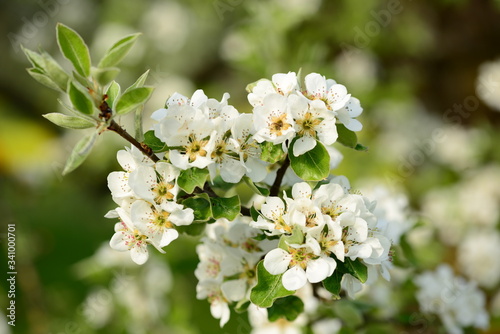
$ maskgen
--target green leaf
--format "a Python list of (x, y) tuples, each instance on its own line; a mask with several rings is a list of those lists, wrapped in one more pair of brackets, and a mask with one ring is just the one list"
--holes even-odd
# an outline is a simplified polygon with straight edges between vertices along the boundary
[(217, 175), (212, 181), (212, 188), (215, 188), (220, 189), (226, 191), (236, 186), (235, 185), (234, 183), (225, 182), (220, 175)]
[(107, 90), (106, 91), (106, 95), (108, 96), (107, 101), (108, 105), (114, 110), (117, 99), (120, 94), (121, 88), (120, 90), (120, 86), (116, 81), (112, 81)]
[(275, 145), (271, 142), (264, 142), (260, 144), (260, 145), (262, 153), (261, 156), (261, 160), (271, 163), (275, 163), (282, 160), (285, 156), (285, 153), (282, 148), (282, 145), (280, 144)]
[(124, 115), (142, 105), (148, 100), (153, 91), (153, 87), (137, 87), (126, 92), (121, 96), (118, 99), (116, 103), (115, 110), (116, 114), (120, 115)]
[(345, 258), (344, 265), (346, 272), (350, 274), (356, 278), (362, 283), (365, 283), (367, 279), (368, 275), (367, 268), (363, 263), (361, 263), (360, 259), (356, 259), (355, 261), (350, 260), (349, 258)]
[(64, 168), (62, 174), (65, 175), (69, 173), (75, 169), (83, 163), (90, 153), (95, 143), (98, 133), (99, 132), (94, 132), (94, 133), (83, 138), (76, 144), (68, 159)]
[[(165, 151), (167, 147), (166, 144), (156, 137), (154, 133), (154, 130), (150, 130), (145, 133), (144, 134), (144, 143), (148, 146), (156, 153)], [(207, 170), (207, 174), (208, 176), (208, 172)], [(181, 173), (184, 172), (183, 170)], [(192, 190), (191, 192), (188, 193), (192, 193)]]
[(45, 62), (45, 60), (42, 55), (34, 51), (24, 48), (21, 44), (21, 48), (30, 62), (34, 68), (38, 68), (39, 69), (44, 70)]
[(355, 148), (357, 144), (357, 137), (356, 133), (352, 131), (347, 129), (343, 124), (336, 124), (337, 127), (338, 137), (337, 141), (345, 146), (352, 148)]
[(194, 213), (194, 217), (196, 221), (205, 221), (209, 219), (212, 215), (211, 205), (207, 194), (199, 194), (199, 195), (185, 199), (182, 203), (184, 206), (193, 209)]
[(132, 85), (125, 90), (125, 92), (127, 92), (135, 88), (142, 87), (143, 87), (148, 76), (149, 72), (149, 70), (148, 70), (140, 76)]
[(178, 232), (193, 236), (198, 236), (202, 234), (205, 230), (206, 226), (207, 223), (203, 222), (194, 222), (194, 223), (184, 226), (176, 226), (176, 229)]
[(257, 264), (257, 285), (251, 289), (250, 300), (255, 304), (260, 307), (268, 308), (271, 307), (276, 299), (288, 296), (294, 294), (294, 291), (290, 291), (284, 288), (282, 282), (282, 278), (283, 274), (277, 275), (273, 275), (268, 272), (265, 268), (263, 264), (263, 259)]
[(241, 207), (240, 200), (238, 195), (231, 197), (227, 198), (217, 197), (211, 197), (210, 199), (211, 201), (213, 217), (214, 219), (225, 218), (231, 221), (235, 219), (239, 215), (241, 211)]
[(99, 68), (113, 67), (120, 63), (123, 59), (128, 53), (133, 46), (136, 40), (140, 35), (140, 32), (135, 34), (129, 35), (124, 37), (112, 45), (110, 49), (108, 50), (100, 61), (98, 65)]
[(287, 296), (283, 298), (276, 299), (273, 304), (268, 310), (268, 320), (272, 322), (276, 321), (280, 318), (284, 318), (289, 321), (294, 321), (304, 310), (304, 303), (299, 297), (291, 295), (293, 296)]
[(341, 283), (342, 278), (344, 274), (341, 270), (337, 267), (332, 275), (328, 277), (322, 282), (325, 289), (329, 291), (333, 295), (333, 299), (340, 299)]
[(41, 115), (53, 123), (61, 127), (72, 129), (84, 129), (94, 127), (96, 127), (96, 123), (84, 118), (76, 116), (70, 116), (59, 113), (48, 113), (50, 114)]
[(348, 327), (355, 328), (363, 324), (363, 318), (360, 310), (356, 308), (352, 302), (345, 300), (340, 300), (333, 303), (333, 309), (337, 317), (341, 319)]
[(46, 75), (47, 75), (57, 84), (61, 91), (66, 91), (69, 79), (69, 76), (63, 68), (46, 52), (42, 52), (41, 54), (44, 60), (44, 71)]
[(96, 79), (99, 84), (99, 85), (104, 86), (113, 81), (120, 72), (121, 71), (120, 69), (115, 67), (103, 68), (98, 68), (92, 67), (92, 76)]
[(72, 29), (58, 22), (57, 27), (57, 41), (62, 54), (71, 62), (78, 73), (84, 77), (88, 77), (90, 74), (91, 63), (90, 54), (87, 46), (80, 35)]
[(293, 156), (293, 147), (297, 139), (296, 137), (291, 143), (289, 149), (289, 153), (290, 165), (294, 172), (302, 179), (308, 181), (318, 181), (326, 178), (330, 172), (330, 157), (325, 147), (319, 142), (317, 142), (315, 147), (311, 150), (297, 157)]
[(62, 91), (61, 90), (57, 84), (49, 77), (43, 73), (43, 71), (37, 68), (29, 68), (31, 69), (27, 69), (28, 74), (34, 79), (38, 82), (47, 87), (58, 91)]
[(186, 170), (182, 170), (177, 180), (177, 183), (181, 189), (190, 194), (191, 194), (197, 186), (202, 190), (209, 174), (208, 169), (202, 169), (194, 167)]
[(254, 208), (254, 207), (253, 205), (250, 209), (251, 219), (252, 217), (253, 221), (257, 221), (257, 220), (260, 215), (258, 211)]
[(68, 88), (68, 93), (70, 100), (75, 108), (77, 110), (84, 114), (88, 115), (92, 115), (94, 112), (94, 105), (93, 100), (89, 93), (88, 93), (86, 88), (75, 82), (70, 81)]

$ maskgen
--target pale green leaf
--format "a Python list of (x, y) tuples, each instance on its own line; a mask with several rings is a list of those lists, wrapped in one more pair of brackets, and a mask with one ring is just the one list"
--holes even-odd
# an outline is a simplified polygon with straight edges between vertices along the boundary
[(65, 175), (73, 171), (84, 162), (90, 153), (96, 141), (99, 132), (94, 132), (94, 133), (83, 138), (76, 144), (67, 161), (62, 174)]
[(71, 102), (76, 110), (84, 114), (88, 115), (92, 115), (94, 112), (94, 103), (92, 98), (88, 92), (86, 88), (75, 82), (70, 82), (68, 86), (68, 94)]
[(99, 84), (99, 85), (104, 86), (113, 81), (120, 72), (120, 69), (115, 67), (103, 68), (96, 68), (92, 67), (92, 76), (96, 79)]
[(116, 102), (120, 94), (121, 90), (120, 86), (116, 81), (112, 81), (107, 90), (105, 94), (107, 95), (107, 102), (113, 111), (114, 110)]
[(71, 62), (78, 73), (84, 77), (88, 77), (90, 74), (91, 63), (90, 54), (87, 46), (81, 36), (77, 32), (63, 24), (58, 23), (57, 28), (57, 39), (59, 47), (63, 55)]
[(94, 127), (96, 127), (96, 123), (84, 118), (76, 116), (69, 116), (64, 114), (58, 113), (49, 113), (42, 116), (50, 121), (55, 124), (62, 127), (72, 129), (84, 129)]
[(115, 110), (117, 115), (124, 115), (142, 105), (148, 100), (153, 91), (153, 87), (137, 87), (126, 92), (117, 100)]
[(149, 70), (148, 70), (140, 76), (131, 86), (126, 89), (124, 93), (125, 93), (135, 88), (142, 87), (143, 87), (147, 78), (149, 74)]
[(128, 53), (133, 46), (136, 40), (140, 35), (140, 32), (135, 34), (129, 35), (124, 37), (112, 45), (110, 49), (108, 50), (100, 61), (98, 65), (99, 68), (113, 67), (120, 63), (123, 59)]
[(49, 88), (59, 91), (61, 91), (58, 85), (49, 77), (43, 73), (40, 69), (36, 68), (29, 68), (31, 69), (27, 69), (27, 71), (31, 77), (33, 77), (36, 81)]

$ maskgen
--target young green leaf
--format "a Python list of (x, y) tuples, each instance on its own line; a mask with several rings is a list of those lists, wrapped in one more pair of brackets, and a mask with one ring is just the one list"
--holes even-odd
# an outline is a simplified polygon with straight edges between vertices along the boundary
[(260, 307), (267, 308), (271, 307), (276, 299), (288, 296), (294, 294), (294, 291), (290, 291), (284, 288), (282, 282), (282, 278), (283, 274), (275, 275), (270, 274), (265, 268), (263, 264), (263, 259), (257, 264), (257, 285), (251, 290), (250, 299), (253, 303)]
[(136, 40), (140, 33), (129, 35), (124, 37), (112, 45), (110, 49), (108, 50), (100, 61), (98, 65), (99, 68), (113, 67), (120, 63), (123, 59), (128, 53), (133, 46)]
[(68, 88), (68, 93), (70, 100), (75, 108), (77, 110), (84, 114), (88, 115), (92, 115), (94, 112), (94, 103), (92, 98), (88, 92), (86, 88), (83, 87), (79, 84), (75, 82), (70, 81)]
[(71, 62), (78, 73), (84, 77), (88, 77), (90, 74), (91, 63), (90, 54), (87, 46), (80, 35), (72, 29), (58, 22), (57, 29), (57, 41), (62, 54)]
[(239, 215), (241, 211), (241, 207), (240, 200), (238, 195), (231, 197), (227, 198), (219, 197), (210, 197), (212, 208), (213, 218), (217, 219), (221, 218), (225, 218), (231, 221), (235, 219)]
[(148, 70), (140, 76), (132, 85), (125, 90), (125, 92), (127, 92), (135, 88), (142, 87), (143, 87), (148, 76), (149, 72), (149, 70)]
[(50, 113), (41, 115), (53, 123), (57, 125), (65, 128), (74, 129), (84, 129), (94, 127), (96, 127), (96, 123), (84, 118), (76, 116), (70, 116), (59, 113)]
[(282, 235), (280, 238), (279, 242), (278, 247), (283, 249), (287, 252), (289, 248), (288, 246), (292, 244), (303, 244), (304, 242), (304, 234), (301, 228), (297, 225), (295, 225), (290, 236)]
[(49, 77), (43, 73), (43, 71), (38, 68), (29, 68), (31, 69), (27, 69), (28, 74), (34, 79), (38, 82), (47, 87), (58, 91), (61, 91), (58, 85)]
[(319, 141), (313, 149), (297, 157), (293, 156), (293, 146), (298, 138), (296, 138), (290, 143), (289, 152), (290, 165), (294, 172), (302, 179), (308, 181), (318, 181), (328, 177), (330, 170), (330, 157), (325, 147)]
[(356, 133), (352, 131), (347, 129), (343, 124), (337, 124), (338, 139), (337, 140), (338, 142), (347, 147), (354, 148), (356, 148), (357, 144), (357, 137)]
[(92, 67), (92, 76), (96, 79), (99, 84), (99, 85), (104, 86), (113, 81), (120, 72), (120, 69), (115, 67), (103, 68), (98, 68)]
[(21, 45), (21, 48), (30, 62), (34, 68), (38, 68), (39, 69), (44, 70), (45, 61), (42, 55), (34, 51), (30, 50), (26, 48)]
[(182, 170), (177, 180), (177, 183), (180, 188), (189, 194), (193, 192), (196, 187), (203, 189), (209, 173), (208, 169), (202, 169), (194, 167), (186, 170)]
[(116, 103), (116, 107), (115, 108), (116, 114), (120, 115), (124, 115), (145, 103), (153, 92), (153, 87), (137, 87), (126, 92), (120, 96)]
[(67, 88), (68, 83), (69, 79), (69, 76), (63, 68), (47, 52), (42, 51), (41, 54), (43, 58), (44, 62), (44, 70), (45, 74), (49, 76), (58, 86), (60, 90), (64, 92)]
[(115, 81), (112, 81), (108, 88), (106, 92), (106, 94), (108, 97), (107, 102), (110, 107), (114, 110), (117, 99), (120, 94), (121, 89), (119, 84)]
[(64, 168), (62, 174), (65, 175), (71, 172), (83, 163), (90, 153), (94, 145), (98, 135), (98, 132), (94, 132), (94, 133), (83, 138), (76, 144), (68, 159)]
[(195, 221), (207, 221), (212, 215), (211, 205), (207, 194), (200, 194), (186, 199), (182, 203), (185, 207), (193, 209)]
[(361, 144), (357, 143), (355, 147), (353, 148), (357, 151), (368, 151), (368, 147)]
[(270, 192), (270, 190), (264, 187), (261, 187), (255, 184), (248, 176), (244, 176), (243, 179), (250, 189), (252, 189), (256, 194), (264, 196), (269, 196)]
[(268, 310), (268, 320), (273, 322), (281, 318), (284, 318), (289, 321), (294, 321), (304, 310), (304, 303), (299, 297), (295, 296), (287, 296), (283, 298), (276, 299), (273, 304)]

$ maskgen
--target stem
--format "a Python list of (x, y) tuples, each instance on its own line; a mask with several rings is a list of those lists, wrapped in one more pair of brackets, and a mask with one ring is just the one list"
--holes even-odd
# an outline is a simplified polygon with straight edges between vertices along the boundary
[(118, 134), (137, 148), (145, 155), (151, 159), (155, 163), (159, 161), (160, 160), (154, 153), (152, 149), (148, 146), (144, 144), (139, 143), (137, 140), (128, 133), (117, 123), (113, 120), (111, 120), (110, 124), (107, 128), (107, 129), (115, 132)]
[(270, 196), (277, 196), (279, 192), (281, 185), (282, 181), (286, 171), (290, 164), (290, 161), (288, 155), (287, 155), (282, 165), (277, 172), (276, 178), (270, 190)]
[(243, 216), (247, 216), (251, 217), (250, 209), (246, 207), (242, 206), (241, 207), (241, 213)]

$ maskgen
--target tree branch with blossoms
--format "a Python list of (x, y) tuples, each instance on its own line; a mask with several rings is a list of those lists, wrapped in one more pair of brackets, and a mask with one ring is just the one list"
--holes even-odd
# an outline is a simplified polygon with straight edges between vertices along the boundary
[[(145, 85), (148, 71), (123, 91), (115, 79), (119, 72), (118, 65), (135, 43), (138, 34), (126, 36), (112, 45), (96, 66), (92, 66), (88, 48), (79, 34), (67, 26), (57, 24), (57, 38), (61, 53), (74, 67), (71, 76), (48, 53), (24, 50), (33, 67), (27, 71), (37, 81), (68, 96), (71, 105), (63, 105), (68, 112), (43, 115), (56, 125), (71, 129), (94, 129), (77, 143), (66, 163), (63, 173), (67, 174), (83, 163), (90, 153), (98, 135), (105, 131), (113, 131), (133, 145), (117, 152), (117, 159), (123, 170), (109, 173), (107, 182), (117, 208), (108, 212), (105, 217), (117, 220), (109, 246), (118, 251), (129, 252), (132, 260), (139, 265), (146, 263), (152, 247), (161, 253), (182, 234), (200, 236), (197, 251), (200, 261), (194, 274), (198, 279), (197, 298), (209, 300), (212, 315), (223, 325), (230, 319), (230, 306), (239, 312), (256, 308), (266, 309), (269, 321), (284, 319), (294, 321), (305, 309), (301, 291), (311, 289), (311, 296), (322, 296), (319, 301), (335, 303), (344, 290), (349, 297), (380, 276), (389, 281), (391, 239), (375, 214), (375, 202), (352, 190), (347, 177), (330, 175), (336, 166), (332, 157), (339, 154), (334, 145), (338, 143), (362, 152), (367, 148), (357, 142), (356, 132), (363, 128), (357, 118), (363, 111), (360, 101), (347, 92), (346, 87), (317, 73), (310, 73), (303, 78), (293, 72), (276, 74), (246, 86), (252, 114), (241, 113), (228, 103), (229, 93), (224, 93), (220, 101), (206, 96), (202, 90), (196, 90), (190, 98), (176, 92), (168, 98), (164, 107), (152, 113), (153, 127), (144, 133), (140, 121), (136, 123), (135, 133), (144, 140), (138, 141), (116, 122), (116, 118), (142, 109), (154, 89)], [(242, 188), (255, 194), (248, 207), (242, 206), (238, 192)]]

